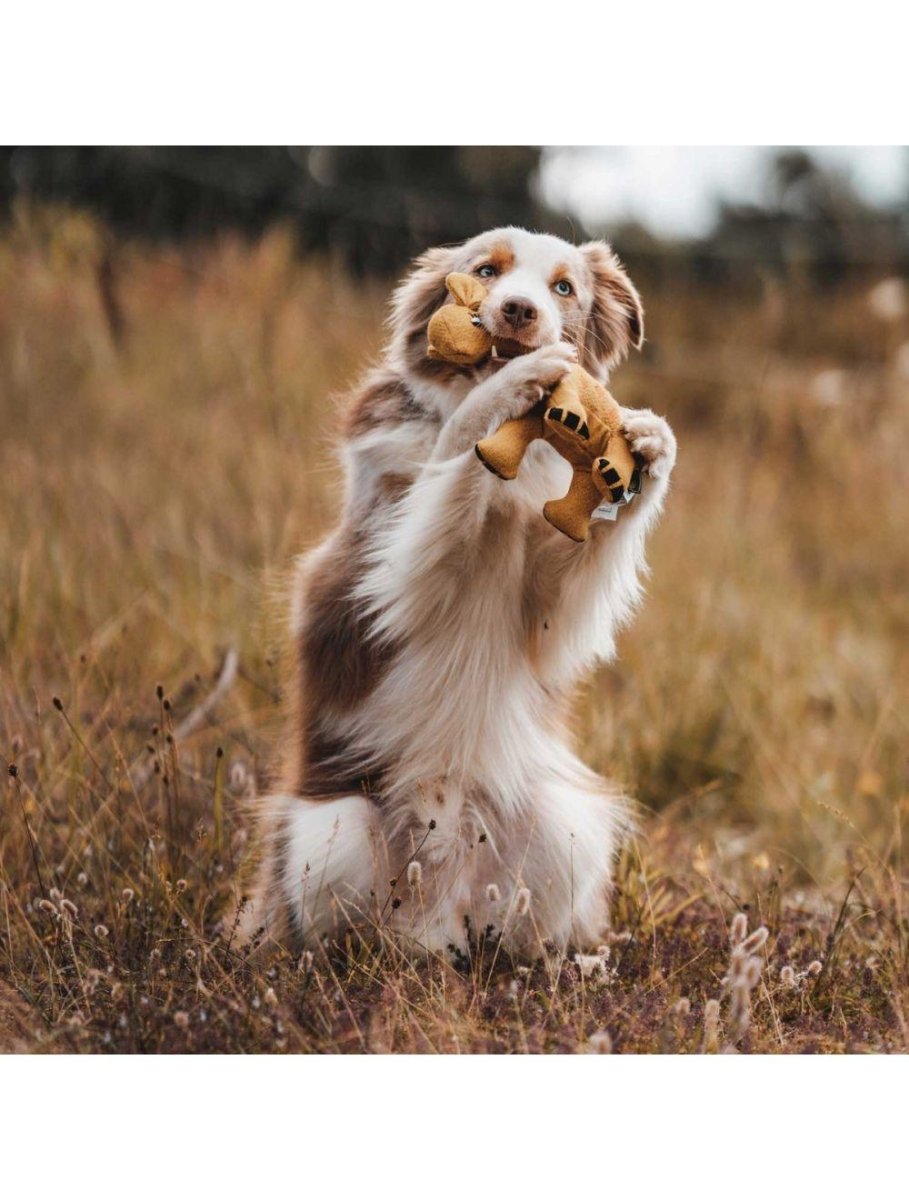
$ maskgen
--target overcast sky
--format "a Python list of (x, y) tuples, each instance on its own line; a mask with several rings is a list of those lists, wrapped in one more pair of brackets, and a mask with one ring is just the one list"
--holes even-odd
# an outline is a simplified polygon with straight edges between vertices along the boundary
[[(547, 149), (542, 160), (541, 185), (545, 199), (579, 218), (585, 224), (607, 230), (611, 222), (633, 219), (664, 236), (697, 236), (710, 231), (718, 199), (736, 200), (762, 199), (768, 149), (761, 147), (587, 147)], [(882, 205), (909, 201), (909, 150), (904, 147), (828, 147), (807, 147), (818, 159), (845, 171), (863, 196)]]

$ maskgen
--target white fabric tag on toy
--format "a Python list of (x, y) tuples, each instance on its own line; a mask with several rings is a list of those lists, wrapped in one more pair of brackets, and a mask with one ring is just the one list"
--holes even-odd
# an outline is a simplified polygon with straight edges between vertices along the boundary
[(626, 491), (623, 496), (619, 501), (601, 504), (595, 509), (591, 515), (591, 520), (601, 520), (616, 521), (620, 510), (625, 506), (631, 503), (637, 493), (636, 492)]
[(598, 506), (591, 515), (591, 520), (601, 520), (616, 521), (619, 510), (622, 505), (621, 501), (617, 502), (605, 503)]

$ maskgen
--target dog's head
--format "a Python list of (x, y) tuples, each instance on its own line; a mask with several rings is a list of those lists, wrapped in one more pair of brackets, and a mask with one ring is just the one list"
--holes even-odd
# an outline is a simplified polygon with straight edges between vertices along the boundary
[(488, 291), (478, 313), (491, 335), (529, 350), (561, 340), (576, 344), (582, 366), (602, 377), (633, 348), (640, 348), (643, 341), (643, 310), (639, 296), (615, 254), (605, 242), (593, 241), (576, 247), (557, 237), (511, 227), (480, 235), (459, 246), (433, 249), (422, 255), (395, 294), (391, 315), (393, 355), (402, 369), (436, 379), (463, 371), (446, 363), (434, 363), (427, 359), (426, 326), (433, 313), (449, 300), (444, 280), (450, 272), (464, 272), (478, 278)]

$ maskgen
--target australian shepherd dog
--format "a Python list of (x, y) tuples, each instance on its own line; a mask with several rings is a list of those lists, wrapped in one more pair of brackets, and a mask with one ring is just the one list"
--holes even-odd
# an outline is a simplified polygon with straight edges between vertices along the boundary
[[(572, 752), (568, 714), (573, 690), (586, 671), (614, 656), (616, 632), (629, 621), (640, 598), (646, 535), (661, 513), (676, 455), (675, 437), (666, 421), (648, 410), (623, 410), (625, 434), (644, 464), (642, 493), (613, 521), (595, 521), (587, 541), (576, 544), (543, 520), (543, 503), (565, 492), (571, 467), (543, 441), (531, 445), (516, 481), (504, 482), (483, 468), (474, 443), (537, 404), (578, 361), (601, 380), (644, 336), (640, 295), (609, 246), (597, 240), (577, 247), (552, 236), (505, 227), (423, 255), (393, 296), (387, 349), (348, 403), (341, 447), (346, 480), (341, 517), (334, 530), (299, 562), (291, 616), (297, 667), (289, 758), (279, 791), (261, 799), (262, 861), (240, 919), (243, 941), (303, 948), (355, 928), (391, 933), (416, 954), (468, 954), (474, 937), (493, 934), (515, 955), (597, 946), (607, 929), (613, 859), (630, 822), (625, 798)], [(525, 352), (463, 368), (427, 358), (427, 321), (448, 301), (445, 277), (455, 271), (475, 274), (488, 288), (479, 315), (488, 332)]]

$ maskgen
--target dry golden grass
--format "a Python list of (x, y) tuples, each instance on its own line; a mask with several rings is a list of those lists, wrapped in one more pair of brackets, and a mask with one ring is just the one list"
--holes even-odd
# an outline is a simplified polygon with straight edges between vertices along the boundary
[[(898, 370), (909, 329), (872, 318), (862, 286), (825, 296), (764, 281), (751, 296), (640, 280), (649, 311), (649, 352), (615, 377), (619, 397), (666, 413), (679, 433), (680, 463), (666, 518), (652, 541), (650, 595), (615, 664), (597, 674), (578, 706), (579, 736), (590, 763), (627, 781), (643, 803), (642, 834), (621, 863), (609, 971), (586, 977), (575, 963), (521, 969), (486, 948), (466, 970), (406, 965), (391, 944), (346, 946), (299, 964), (283, 956), (253, 968), (214, 936), (248, 848), (244, 796), (264, 784), (281, 725), (282, 585), (291, 558), (330, 525), (336, 503), (331, 392), (349, 383), (380, 345), (384, 294), (294, 257), (289, 237), (277, 230), (252, 246), (227, 238), (207, 249), (168, 251), (116, 245), (82, 216), (23, 212), (0, 245), (0, 589), (0, 747), (16, 772), (8, 777), (0, 827), (0, 1048), (8, 1050), (461, 1050), (820, 1051), (909, 1049), (909, 949), (902, 839), (907, 809), (909, 554), (906, 520), (909, 379)], [(742, 908), (767, 929), (749, 1029), (735, 1028), (734, 998), (723, 992), (732, 917)], [(167, 736), (210, 690), (228, 646), (238, 649), (241, 676), (201, 730), (173, 745)], [(144, 786), (130, 784), (130, 766), (159, 765)], [(710, 999), (722, 999), (715, 1033)]]

